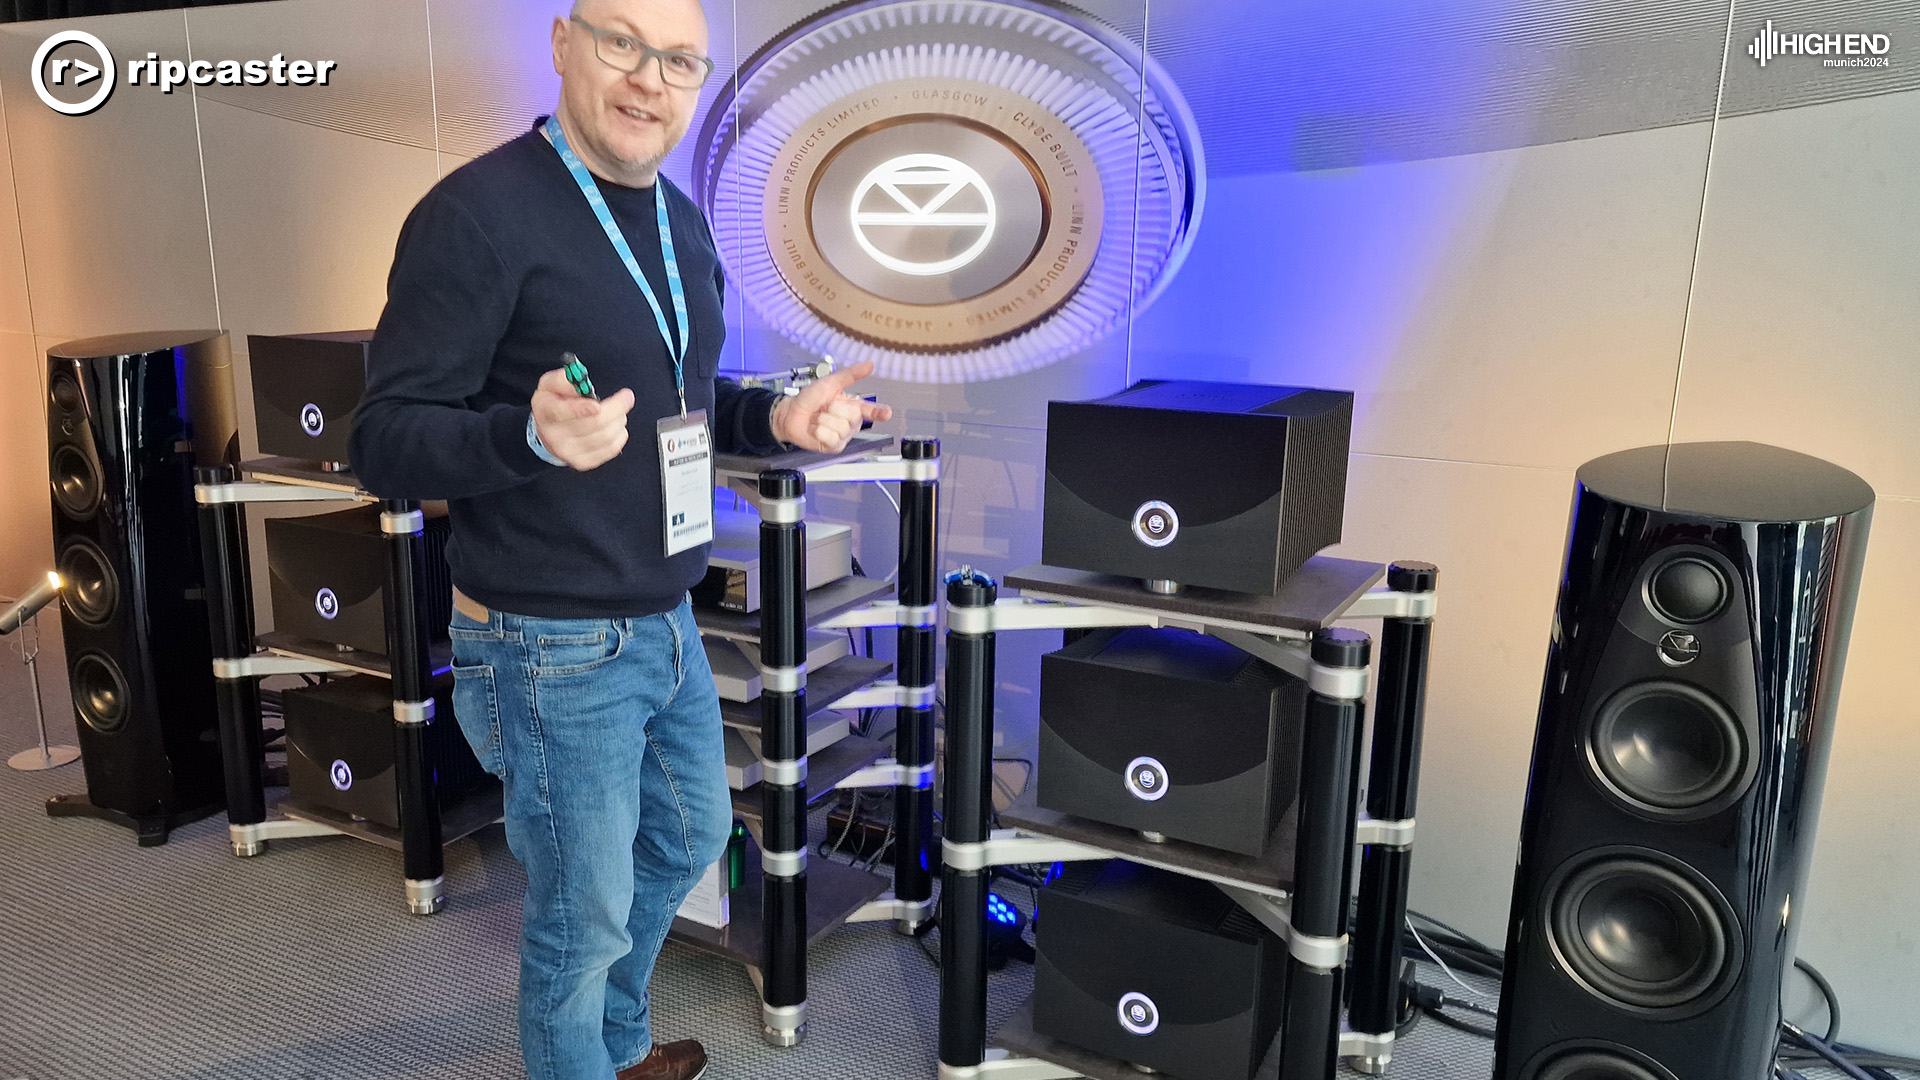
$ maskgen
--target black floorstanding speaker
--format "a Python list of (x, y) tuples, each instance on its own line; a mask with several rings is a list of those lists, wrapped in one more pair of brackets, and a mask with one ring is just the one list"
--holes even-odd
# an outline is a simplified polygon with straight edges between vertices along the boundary
[(171, 828), (222, 809), (224, 797), (208, 624), (193, 484), (193, 466), (238, 462), (229, 341), (222, 330), (130, 334), (69, 342), (48, 350), (48, 439), (56, 564), (64, 579), (62, 628), (88, 795), (55, 797), (46, 806), (52, 816), (100, 816), (135, 828), (143, 845), (164, 843)]
[(1645, 447), (1603, 457), (1579, 469), (1566, 563), (1555, 619), (1523, 821), (1496, 1046), (1496, 1080), (1768, 1080), (1773, 1074), (1784, 972), (1791, 965), (1848, 637), (1874, 497), (1870, 486), (1845, 469), (1796, 453), (1747, 442)]

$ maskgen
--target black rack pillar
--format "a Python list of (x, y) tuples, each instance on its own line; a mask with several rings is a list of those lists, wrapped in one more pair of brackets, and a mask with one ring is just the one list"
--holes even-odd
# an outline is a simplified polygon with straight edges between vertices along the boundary
[(395, 767), (407, 906), (410, 914), (429, 915), (440, 911), (445, 904), (441, 818), (426, 750), (426, 726), (434, 720), (428, 633), (420, 618), (419, 584), (425, 579), (424, 514), (418, 501), (386, 500), (382, 503), (381, 526), (387, 542), (389, 603), (392, 613), (387, 629), (395, 724)]
[[(898, 599), (907, 614), (897, 632), (897, 682), (904, 688), (925, 690), (925, 702), (897, 707), (894, 756), (902, 767), (930, 769), (934, 763), (935, 725), (932, 689), (935, 684), (937, 577), (937, 467), (940, 447), (937, 438), (905, 439), (901, 455), (904, 462), (922, 464), (925, 478), (902, 480), (900, 492)], [(930, 776), (925, 783), (899, 785), (895, 792), (895, 899), (920, 906), (920, 913), (896, 919), (896, 930), (910, 935), (928, 920), (933, 881), (928, 850), (932, 834), (932, 793)]]
[[(1386, 1069), (1398, 1012), (1402, 930), (1405, 921), (1412, 855), (1410, 831), (1414, 816), (1421, 747), (1431, 628), (1431, 616), (1386, 617), (1383, 624), (1366, 814), (1374, 822), (1395, 825), (1402, 831), (1391, 842), (1367, 845), (1362, 858), (1352, 966), (1353, 990), (1348, 1016), (1352, 1030), (1371, 1045), (1352, 1062), (1359, 1071), (1377, 1074)], [(1437, 587), (1437, 567), (1427, 563), (1407, 562), (1390, 565), (1386, 582), (1395, 592), (1430, 597)]]
[(780, 468), (759, 474), (761, 583), (760, 642), (763, 780), (762, 915), (763, 1037), (774, 1046), (795, 1047), (805, 1035), (807, 938), (806, 735), (804, 477), (798, 471)]
[[(220, 661), (238, 662), (252, 654), (255, 628), (243, 507), (236, 502), (198, 502), (204, 584), (215, 665), (217, 716), (233, 851), (240, 857), (259, 855), (267, 841), (246, 835), (246, 828), (266, 820), (262, 732), (259, 688), (255, 678), (230, 670)], [(212, 489), (239, 480), (238, 469), (225, 464), (195, 468), (196, 486)]]
[[(947, 638), (947, 729), (943, 802), (944, 841), (952, 845), (977, 845), (989, 840), (996, 640), (993, 630), (968, 634), (950, 629)], [(972, 1068), (984, 1062), (986, 1042), (987, 951), (985, 913), (990, 867), (962, 870), (948, 863), (942, 871), (941, 994), (939, 1060), (943, 1067)], [(964, 569), (948, 577), (947, 598), (950, 609), (991, 609), (997, 600), (997, 586), (989, 576)]]
[(1279, 1080), (1325, 1080), (1335, 1074), (1339, 1048), (1342, 965), (1345, 949), (1350, 874), (1356, 827), (1354, 800), (1363, 700), (1372, 643), (1365, 633), (1345, 628), (1321, 628), (1314, 633), (1310, 648), (1311, 678), (1305, 713), (1295, 861), (1285, 1008)]

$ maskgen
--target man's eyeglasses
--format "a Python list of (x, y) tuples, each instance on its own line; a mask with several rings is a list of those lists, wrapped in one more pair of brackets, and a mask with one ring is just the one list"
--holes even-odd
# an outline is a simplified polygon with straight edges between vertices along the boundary
[(576, 16), (569, 19), (586, 29), (594, 39), (596, 55), (601, 61), (618, 70), (631, 74), (640, 71), (649, 61), (657, 58), (663, 80), (667, 85), (683, 89), (699, 89), (712, 73), (715, 64), (708, 58), (691, 52), (656, 49), (631, 34), (594, 27)]

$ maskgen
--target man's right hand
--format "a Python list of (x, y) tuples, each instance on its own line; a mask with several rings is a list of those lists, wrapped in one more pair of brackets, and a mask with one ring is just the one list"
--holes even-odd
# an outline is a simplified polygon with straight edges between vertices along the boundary
[(542, 376), (531, 402), (536, 431), (547, 450), (577, 471), (592, 470), (621, 453), (628, 439), (627, 416), (635, 401), (632, 390), (623, 389), (601, 402), (581, 396), (566, 379), (563, 369), (553, 369)]

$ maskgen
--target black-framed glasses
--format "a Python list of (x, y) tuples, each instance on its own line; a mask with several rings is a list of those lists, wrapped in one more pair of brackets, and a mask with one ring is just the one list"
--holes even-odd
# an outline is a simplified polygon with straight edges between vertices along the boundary
[(708, 57), (685, 51), (655, 49), (632, 34), (594, 27), (577, 16), (570, 16), (570, 20), (586, 29), (594, 39), (596, 55), (603, 62), (616, 69), (630, 74), (638, 72), (651, 60), (657, 59), (663, 80), (667, 85), (683, 89), (699, 89), (714, 71), (714, 64)]

